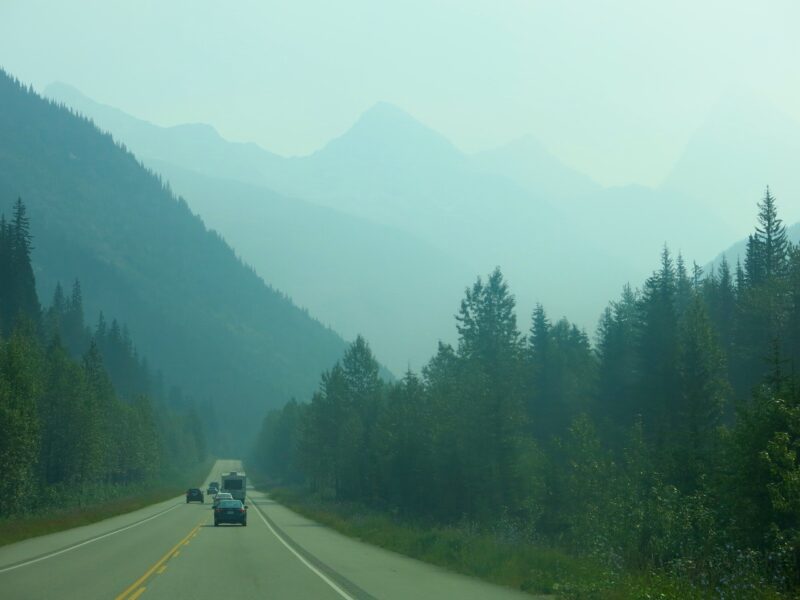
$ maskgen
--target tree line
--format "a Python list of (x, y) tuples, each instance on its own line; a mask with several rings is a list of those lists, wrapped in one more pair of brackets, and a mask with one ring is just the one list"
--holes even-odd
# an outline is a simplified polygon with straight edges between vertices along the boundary
[(800, 250), (789, 241), (769, 189), (758, 205), (757, 227), (749, 238), (745, 260), (732, 266), (725, 259), (708, 273), (664, 248), (658, 267), (638, 290), (628, 286), (603, 312), (594, 340), (566, 319), (551, 320), (542, 306), (535, 307), (529, 332), (519, 331), (514, 298), (499, 268), (467, 289), (457, 314), (458, 345), (442, 344), (420, 374), (409, 371), (398, 382), (383, 382), (367, 342), (359, 337), (331, 370), (323, 374), (319, 389), (307, 404), (293, 401), (266, 415), (251, 463), (275, 481), (300, 486), (319, 497), (338, 502), (354, 502), (406, 518), (433, 523), (470, 523), (494, 532), (501, 520), (526, 540), (594, 557), (613, 568), (667, 570), (709, 590), (756, 591), (765, 585), (796, 591), (800, 586)]
[(10, 220), (0, 216), (0, 432), (0, 514), (4, 517), (76, 503), (95, 503), (137, 485), (151, 483), (178, 469), (196, 465), (206, 458), (204, 434), (196, 412), (166, 405), (161, 375), (152, 375), (145, 359), (139, 357), (126, 328), (114, 319), (109, 327), (102, 314), (93, 330), (84, 323), (81, 283), (76, 280), (68, 296), (59, 283), (51, 306), (43, 310), (39, 302), (31, 256), (33, 249), (29, 222), (23, 202), (18, 199)]

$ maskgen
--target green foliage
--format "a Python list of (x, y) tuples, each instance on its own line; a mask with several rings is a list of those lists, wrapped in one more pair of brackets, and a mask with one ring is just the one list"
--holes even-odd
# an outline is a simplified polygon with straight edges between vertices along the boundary
[(0, 514), (7, 515), (23, 510), (36, 487), (35, 469), (41, 438), (40, 426), (36, 414), (36, 400), (41, 389), (37, 376), (41, 361), (38, 349), (30, 334), (30, 328), (21, 328), (16, 330), (9, 341), (0, 345), (0, 433), (0, 467), (5, 475), (0, 480)]
[[(570, 598), (775, 598), (796, 596), (800, 586), (800, 382), (800, 252), (787, 242), (770, 192), (759, 205), (759, 225), (751, 239), (745, 266), (732, 274), (727, 261), (705, 277), (696, 265), (690, 276), (682, 258), (664, 249), (660, 265), (638, 293), (628, 286), (602, 315), (594, 349), (585, 334), (564, 319), (552, 323), (541, 306), (535, 308), (527, 340), (517, 330), (513, 298), (499, 270), (467, 289), (457, 317), (458, 349), (442, 344), (419, 377), (409, 371), (401, 381), (380, 385), (374, 360), (360, 337), (339, 364), (326, 374), (310, 404), (291, 404), (267, 417), (252, 461), (277, 481), (300, 484), (322, 502), (314, 513), (325, 520), (327, 508), (346, 509), (331, 521), (344, 530), (410, 554), (525, 589), (556, 592)], [(567, 551), (597, 567), (590, 577), (563, 577), (554, 565), (539, 569), (541, 553)], [(488, 551), (479, 553), (463, 536), (466, 522)], [(514, 549), (501, 560), (493, 544), (509, 542)], [(348, 505), (375, 511), (366, 521)], [(430, 524), (416, 531), (415, 520)]]
[[(14, 228), (26, 231), (16, 237), (25, 248), (22, 262), (8, 263), (6, 254), (0, 254), (5, 280), (0, 280), (0, 314), (17, 314), (9, 338), (0, 337), (0, 457), (0, 467), (5, 475), (0, 482), (0, 515), (6, 518), (32, 512), (44, 512), (71, 502), (98, 501), (125, 494), (127, 490), (153, 482), (172, 469), (190, 467), (205, 461), (204, 435), (196, 416), (157, 406), (147, 393), (152, 384), (126, 333), (114, 323), (109, 342), (102, 328), (93, 336), (83, 325), (82, 293), (77, 280), (69, 301), (58, 286), (51, 306), (41, 315), (30, 268), (30, 237), (23, 203), (17, 202)], [(21, 303), (18, 295), (10, 294), (16, 270), (26, 275), (21, 279), (32, 296)], [(106, 357), (119, 360), (111, 373), (106, 367)], [(9, 246), (0, 238), (0, 249)], [(176, 439), (182, 447), (169, 446)], [(192, 427), (182, 426), (188, 418)], [(9, 235), (7, 225), (1, 236)], [(82, 349), (82, 357), (72, 354)], [(119, 395), (117, 386), (127, 392)]]
[[(65, 301), (77, 318), (77, 299), (92, 318), (102, 310), (119, 318), (119, 333), (108, 329), (107, 336), (119, 335), (124, 344), (123, 321), (135, 333), (140, 349), (190, 396), (205, 404), (224, 398), (231, 409), (216, 411), (222, 429), (242, 432), (230, 441), (240, 447), (219, 449), (241, 451), (242, 440), (256, 433), (264, 402), (275, 407), (290, 395), (305, 397), (314, 390), (318, 374), (334, 362), (346, 345), (333, 331), (321, 325), (279, 292), (266, 285), (253, 269), (242, 263), (219, 235), (209, 230), (158, 177), (144, 168), (134, 156), (88, 120), (44, 99), (0, 71), (0, 212), (11, 210), (10, 202), (22, 195), (29, 213), (21, 214), (15, 209), (6, 227), (11, 241), (0, 241), (0, 249), (12, 244), (12, 257), (23, 256), (28, 214), (37, 245), (32, 256), (40, 297), (49, 299), (59, 283), (77, 279), (91, 286), (90, 294)], [(0, 288), (0, 295), (12, 294), (14, 303), (0, 303), (0, 335), (8, 336), (20, 310), (36, 321), (30, 272), (16, 271), (13, 280), (5, 279), (0, 259), (0, 280), (15, 282)], [(140, 391), (138, 382), (122, 381), (120, 357), (97, 340), (117, 391), (130, 402)], [(79, 344), (81, 323), (64, 318), (61, 340), (74, 358), (83, 354), (89, 346)], [(212, 441), (222, 446), (226, 436), (218, 435)]]

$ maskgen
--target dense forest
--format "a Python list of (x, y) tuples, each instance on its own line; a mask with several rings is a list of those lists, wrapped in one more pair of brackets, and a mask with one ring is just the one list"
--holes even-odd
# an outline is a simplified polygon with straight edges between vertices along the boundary
[(216, 418), (203, 419), (216, 430), (211, 442), (218, 453), (244, 452), (256, 433), (265, 406), (280, 406), (287, 397), (313, 393), (320, 372), (330, 367), (346, 346), (343, 340), (278, 291), (265, 283), (216, 232), (210, 231), (165, 182), (142, 166), (135, 156), (87, 119), (40, 96), (0, 69), (0, 212), (9, 212), (16, 197), (24, 198), (37, 248), (32, 260), (40, 297), (51, 299), (57, 285), (78, 278), (89, 293), (83, 297), (87, 315), (114, 315), (136, 333), (137, 347), (184, 391), (204, 406), (217, 405)]
[(146, 360), (138, 355), (127, 329), (114, 320), (109, 325), (101, 313), (93, 330), (84, 323), (83, 293), (76, 279), (69, 295), (58, 284), (50, 308), (41, 308), (31, 261), (33, 246), (25, 205), (18, 199), (11, 219), (0, 217), (0, 432), (0, 515), (7, 517), (77, 504), (92, 504), (160, 480), (181, 470), (198, 465), (206, 458), (205, 435), (197, 414), (189, 402), (171, 402), (169, 397), (183, 397), (177, 389), (165, 395), (162, 375), (151, 372)]
[(420, 375), (409, 371), (399, 382), (384, 383), (366, 340), (356, 339), (336, 366), (326, 372), (309, 403), (292, 402), (266, 416), (251, 463), (275, 481), (294, 485), (331, 502), (352, 502), (422, 523), (472, 523), (488, 531), (514, 532), (514, 539), (555, 547), (600, 561), (613, 570), (657, 570), (683, 578), (719, 597), (741, 597), (767, 588), (797, 593), (800, 584), (800, 250), (788, 241), (769, 189), (758, 205), (758, 221), (742, 264), (723, 263), (709, 273), (664, 249), (657, 268), (639, 290), (629, 287), (602, 313), (595, 340), (565, 319), (554, 321), (537, 305), (527, 334), (517, 328), (514, 298), (499, 269), (467, 289), (457, 314), (458, 346), (442, 344)]

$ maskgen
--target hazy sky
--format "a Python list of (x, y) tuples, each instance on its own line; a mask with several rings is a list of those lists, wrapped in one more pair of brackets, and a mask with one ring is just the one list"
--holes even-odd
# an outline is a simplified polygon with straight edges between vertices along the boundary
[(733, 91), (751, 90), (800, 120), (800, 3), (793, 1), (653, 1), (413, 0), (392, 3), (361, 0), (271, 2), (267, 0), (226, 2), (199, 0), (75, 1), (0, 0), (0, 65), (39, 90), (56, 79), (74, 85), (90, 97), (160, 125), (194, 122), (210, 123), (231, 140), (253, 141), (282, 154), (307, 154), (348, 128), (361, 112), (380, 99), (397, 104), (468, 152), (488, 148), (528, 133), (534, 135), (563, 160), (605, 184), (636, 182), (656, 185), (667, 172), (688, 139), (716, 103)]

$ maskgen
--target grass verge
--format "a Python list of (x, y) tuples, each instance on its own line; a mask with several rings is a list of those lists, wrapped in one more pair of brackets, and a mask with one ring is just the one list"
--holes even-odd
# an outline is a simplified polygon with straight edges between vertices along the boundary
[[(637, 600), (702, 599), (716, 597), (710, 590), (698, 588), (688, 581), (658, 572), (619, 572), (586, 558), (573, 556), (561, 550), (518, 541), (505, 541), (474, 528), (430, 525), (406, 521), (356, 505), (325, 502), (294, 489), (270, 488), (269, 492), (272, 498), (296, 512), (353, 538), (464, 574), (535, 595), (546, 595), (573, 600)], [(780, 598), (762, 589), (763, 595), (745, 596), (755, 598)]]
[(133, 488), (123, 495), (93, 504), (55, 509), (36, 514), (0, 519), (0, 546), (97, 522), (115, 516), (133, 511), (184, 494), (186, 489), (205, 479), (215, 461), (210, 459), (204, 463), (189, 471), (179, 483), (171, 482)]

